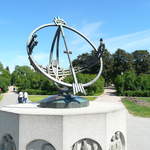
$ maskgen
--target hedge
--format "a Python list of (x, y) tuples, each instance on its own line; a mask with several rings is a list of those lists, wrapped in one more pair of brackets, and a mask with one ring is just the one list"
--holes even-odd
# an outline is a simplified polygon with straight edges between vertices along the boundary
[(138, 97), (150, 97), (150, 90), (148, 91), (143, 91), (139, 90), (135, 91), (128, 90), (130, 91), (125, 91), (124, 90), (123, 95), (128, 96), (130, 96), (135, 97), (133, 96)]
[(49, 91), (36, 89), (24, 89), (26, 90), (22, 90), (22, 92), (26, 92), (30, 95), (51, 95), (59, 93), (56, 91)]
[(117, 91), (118, 96), (119, 95), (126, 96), (150, 96), (150, 75), (148, 74), (144, 74), (136, 75), (135, 72), (131, 71), (127, 72), (126, 72), (122, 75), (117, 76), (117, 78), (115, 80), (115, 87)]
[[(95, 95), (100, 95), (104, 90), (104, 78), (102, 77), (100, 77), (95, 83), (90, 86), (86, 88), (85, 88), (87, 95), (92, 95), (90, 96)], [(95, 74), (89, 74), (79, 73), (77, 74), (78, 82), (81, 83), (86, 83), (94, 79), (96, 76)], [(72, 76), (68, 76), (64, 81), (70, 83), (74, 82), (73, 81), (73, 80)], [(84, 95), (80, 93), (80, 94), (77, 95)]]
[[(25, 91), (29, 93), (27, 94), (34, 95), (50, 95), (57, 94), (59, 93), (56, 87), (54, 89), (53, 85), (53, 83), (51, 86), (49, 85), (47, 90), (41, 89), (23, 89), (19, 88), (18, 91), (23, 91), (23, 92)], [(94, 84), (86, 88), (85, 89), (87, 93), (87, 95), (100, 95), (104, 90), (104, 80), (101, 76)], [(86, 83), (90, 81), (96, 77), (96, 75), (92, 74), (83, 74), (79, 73), (77, 74), (78, 82), (81, 83)], [(72, 83), (73, 80), (71, 76), (68, 76), (65, 80), (65, 82)], [(84, 95), (80, 93), (79, 93), (76, 95)]]

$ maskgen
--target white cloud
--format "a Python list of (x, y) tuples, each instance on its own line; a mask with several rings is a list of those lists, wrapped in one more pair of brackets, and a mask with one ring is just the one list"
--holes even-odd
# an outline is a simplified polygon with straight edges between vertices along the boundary
[(100, 28), (102, 24), (102, 22), (92, 22), (94, 23), (89, 23), (87, 24), (83, 27), (82, 27), (80, 31), (88, 37), (92, 39), (94, 38), (92, 37), (99, 36), (100, 32)]
[(39, 61), (43, 61), (48, 59), (49, 55), (46, 53), (38, 53), (34, 55), (34, 59)]
[(112, 54), (114, 52), (119, 48), (124, 49), (129, 52), (140, 49), (149, 49), (150, 47), (150, 29), (148, 30), (146, 30), (133, 33), (124, 35), (111, 38), (105, 40), (106, 46), (110, 52), (111, 50)]
[[(106, 39), (104, 39), (105, 45), (106, 43), (106, 48), (112, 53), (113, 53), (119, 48), (123, 49), (129, 52), (131, 52), (135, 50), (141, 49), (145, 49), (149, 50), (150, 48), (150, 29), (147, 30), (141, 31), (140, 31), (123, 35), (118, 36)], [(102, 22), (92, 22), (94, 23), (89, 23), (83, 26), (79, 31), (87, 36), (96, 46), (96, 49), (99, 45), (99, 38), (104, 36), (102, 35), (104, 35), (101, 30)], [(82, 46), (81, 45), (82, 43), (80, 39), (79, 38), (71, 42), (77, 47), (77, 49), (83, 50), (83, 46), (86, 50), (86, 45)]]
[[(91, 22), (93, 23), (88, 23), (83, 26), (79, 29), (78, 30), (79, 32), (83, 34), (91, 41), (93, 45), (97, 48), (97, 47), (99, 43), (99, 39), (102, 34), (101, 30), (100, 30), (102, 23), (103, 22)], [(84, 50), (80, 53), (82, 53), (87, 51), (88, 52), (87, 50), (92, 50), (93, 48), (84, 40), (82, 39), (84, 38), (78, 36), (76, 37), (75, 38), (71, 40), (71, 47), (72, 47), (76, 50), (80, 50), (78, 51)]]

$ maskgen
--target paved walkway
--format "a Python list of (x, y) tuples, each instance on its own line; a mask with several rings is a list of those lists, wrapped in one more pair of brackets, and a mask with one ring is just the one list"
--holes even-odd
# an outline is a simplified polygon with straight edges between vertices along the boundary
[[(149, 150), (150, 148), (150, 118), (147, 118), (135, 117), (129, 114), (128, 113), (127, 122), (127, 131), (128, 149), (126, 150)], [(121, 97), (117, 96), (115, 96), (115, 90), (113, 89), (106, 89), (103, 95), (98, 97), (96, 100), (99, 101), (112, 102), (117, 103), (121, 103)]]
[(115, 95), (115, 90), (112, 88), (113, 89), (109, 88), (107, 90), (106, 88), (104, 92), (100, 97), (99, 95), (96, 99), (96, 101), (100, 101), (111, 102), (117, 102), (118, 104), (118, 102), (122, 104), (121, 101), (121, 97)]
[(8, 105), (13, 104), (17, 104), (17, 100), (18, 94), (17, 95), (14, 91), (13, 93), (13, 87), (9, 87), (9, 91), (8, 92), (4, 94), (3, 98), (0, 103), (0, 106)]
[(127, 124), (127, 130), (128, 146), (128, 150), (149, 150), (150, 148), (150, 118), (147, 118), (135, 117), (131, 115), (128, 115)]

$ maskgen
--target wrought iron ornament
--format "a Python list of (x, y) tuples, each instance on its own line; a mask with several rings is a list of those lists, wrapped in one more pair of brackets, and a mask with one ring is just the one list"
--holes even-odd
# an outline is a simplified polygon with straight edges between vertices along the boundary
[[(67, 26), (66, 22), (58, 17), (54, 19), (54, 23), (50, 24), (45, 24), (40, 26), (34, 30), (32, 32), (29, 37), (27, 44), (27, 51), (30, 62), (34, 69), (46, 76), (49, 79), (53, 81), (59, 86), (59, 85), (65, 87), (72, 88), (73, 90), (73, 94), (75, 95), (80, 92), (86, 95), (85, 87), (87, 87), (91, 85), (98, 80), (102, 72), (102, 65), (103, 67), (102, 60), (102, 54), (105, 48), (105, 46), (102, 39), (100, 41), (100, 45), (98, 49), (96, 49), (94, 45), (92, 43), (88, 38), (78, 31), (71, 27)], [(92, 50), (97, 53), (96, 54), (96, 58), (95, 58), (89, 62), (91, 62), (91, 64), (85, 63), (85, 65), (78, 67), (73, 66), (72, 60), (71, 59), (71, 55), (75, 54), (69, 49), (64, 31), (64, 29), (71, 31), (78, 35), (83, 39), (90, 45)], [(38, 45), (37, 36), (37, 32), (42, 29), (48, 27), (56, 27), (56, 31), (53, 39), (51, 45), (49, 57), (49, 63), (48, 65), (43, 67), (42, 65), (38, 64), (34, 58), (32, 57), (34, 47)], [(83, 72), (87, 67), (91, 67), (95, 65), (95, 61), (96, 63), (98, 59), (100, 66), (99, 71), (96, 77), (92, 80), (86, 83), (79, 83), (76, 74), (79, 72)], [(62, 40), (64, 45), (65, 49), (64, 53), (66, 54), (69, 62), (69, 69), (66, 69), (62, 68), (59, 60), (61, 56), (60, 55), (60, 51), (62, 51), (60, 44), (60, 39)], [(70, 74), (73, 78), (73, 83), (67, 83), (63, 81)], [(54, 52), (56, 52), (56, 57), (54, 60)]]

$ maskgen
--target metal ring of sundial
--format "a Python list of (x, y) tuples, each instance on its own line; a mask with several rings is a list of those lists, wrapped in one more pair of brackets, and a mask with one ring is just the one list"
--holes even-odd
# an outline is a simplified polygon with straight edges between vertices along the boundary
[[(65, 38), (63, 30), (63, 28), (65, 28), (77, 34), (83, 38), (88, 44), (90, 44), (93, 49), (93, 50), (97, 52), (97, 50), (90, 40), (85, 36), (81, 33), (73, 28), (66, 25), (66, 23), (62, 20), (58, 18), (55, 18), (54, 20), (54, 24), (45, 24), (38, 27), (34, 30), (31, 33), (27, 42), (27, 51), (31, 65), (38, 71), (44, 75), (49, 79), (52, 80), (57, 83), (63, 86), (70, 87), (74, 88), (73, 89), (74, 94), (78, 93), (79, 92), (86, 94), (84, 88), (85, 87), (87, 87), (91, 85), (98, 80), (102, 72), (102, 68), (103, 64), (101, 56), (99, 57), (100, 63), (100, 67), (99, 71), (97, 75), (94, 79), (89, 82), (82, 84), (83, 83), (78, 83), (76, 76), (75, 70), (73, 67), (69, 54), (69, 52)], [(67, 55), (69, 60), (71, 73), (73, 77), (74, 81), (74, 83), (70, 84), (57, 79), (57, 77), (56, 79), (57, 73), (55, 73), (56, 75), (54, 76), (50, 74), (49, 69), (49, 67), (47, 72), (46, 69), (41, 67), (34, 59), (32, 55), (33, 50), (35, 46), (36, 46), (38, 42), (36, 40), (36, 36), (37, 38), (36, 32), (37, 32), (42, 29), (48, 27), (55, 27), (53, 26), (58, 27), (53, 40), (51, 48), (50, 59), (51, 59), (55, 43), (57, 43), (57, 50), (59, 54), (59, 47), (58, 49), (59, 41), (60, 36), (62, 36), (66, 50)], [(52, 62), (50, 62), (48, 67), (51, 65)], [(103, 52), (99, 52), (101, 53)], [(102, 54), (98, 54), (100, 55)], [(58, 66), (57, 67), (58, 69)], [(58, 73), (58, 70), (57, 71)]]

